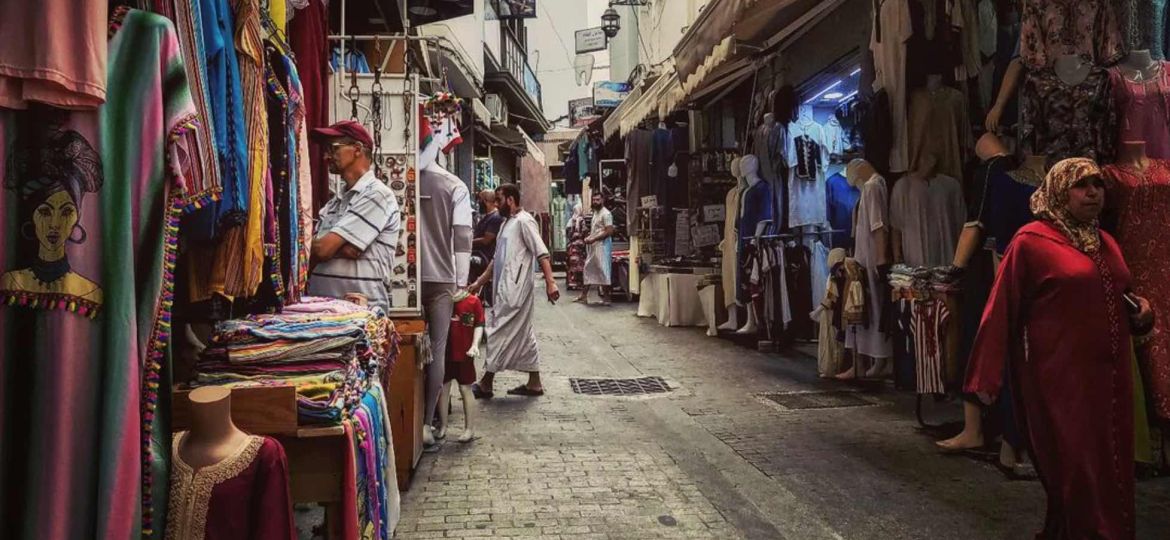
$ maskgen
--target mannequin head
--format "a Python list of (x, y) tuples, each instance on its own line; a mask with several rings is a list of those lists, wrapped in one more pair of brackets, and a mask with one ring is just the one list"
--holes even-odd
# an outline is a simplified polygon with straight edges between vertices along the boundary
[(742, 157), (740, 161), (740, 167), (743, 177), (748, 181), (749, 185), (753, 185), (761, 179), (758, 174), (759, 168), (758, 158), (751, 154), (749, 154)]
[(867, 161), (863, 159), (853, 159), (847, 166), (845, 175), (848, 182), (851, 186), (860, 188), (866, 182), (876, 174), (874, 167)]
[(987, 132), (977, 141), (975, 149), (976, 154), (981, 160), (985, 161), (995, 157), (1009, 154), (1007, 147), (999, 137), (994, 132)]

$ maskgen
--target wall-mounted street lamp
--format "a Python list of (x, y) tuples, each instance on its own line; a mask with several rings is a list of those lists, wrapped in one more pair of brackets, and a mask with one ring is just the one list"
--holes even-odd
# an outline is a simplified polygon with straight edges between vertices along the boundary
[(620, 29), (620, 15), (612, 8), (615, 6), (635, 6), (633, 7), (645, 6), (649, 4), (649, 0), (609, 0), (609, 6), (601, 16), (602, 22), (602, 29), (606, 36), (611, 39), (617, 36)]

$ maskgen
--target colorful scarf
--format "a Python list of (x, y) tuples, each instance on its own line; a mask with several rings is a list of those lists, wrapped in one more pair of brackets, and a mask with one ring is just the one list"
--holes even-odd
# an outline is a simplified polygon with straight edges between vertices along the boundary
[(1101, 242), (1098, 219), (1088, 223), (1077, 221), (1067, 210), (1070, 189), (1082, 179), (1092, 176), (1101, 176), (1102, 172), (1093, 160), (1085, 158), (1072, 158), (1058, 162), (1048, 173), (1042, 186), (1031, 197), (1031, 209), (1036, 218), (1051, 223), (1065, 234), (1077, 249), (1086, 253), (1095, 253), (1100, 247)]

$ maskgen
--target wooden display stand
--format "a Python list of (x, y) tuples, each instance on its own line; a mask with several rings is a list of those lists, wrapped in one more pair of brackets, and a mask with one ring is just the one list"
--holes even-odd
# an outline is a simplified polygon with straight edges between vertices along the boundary
[(425, 374), (419, 364), (417, 349), (418, 340), (425, 331), (425, 321), (417, 318), (404, 319), (394, 319), (395, 327), (402, 339), (394, 369), (384, 375), (383, 386), (387, 389), (389, 414), (394, 446), (398, 484), (401, 491), (407, 491), (423, 450), (422, 433), (424, 422), (423, 414), (425, 395)]
[[(232, 394), (232, 420), (241, 430), (252, 434), (273, 436), (284, 446), (289, 465), (291, 497), (294, 503), (318, 503), (325, 506), (328, 538), (338, 538), (346, 459), (350, 460), (349, 446), (343, 426), (303, 427), (298, 425), (296, 389), (293, 385), (236, 388)], [(395, 329), (402, 338), (394, 370), (382, 374), (395, 453), (396, 475), (400, 490), (406, 491), (422, 453), (422, 436), (425, 374), (418, 364), (417, 344), (426, 324), (421, 318), (394, 319)], [(172, 430), (176, 432), (188, 429), (190, 424), (190, 389), (182, 388), (172, 392)]]

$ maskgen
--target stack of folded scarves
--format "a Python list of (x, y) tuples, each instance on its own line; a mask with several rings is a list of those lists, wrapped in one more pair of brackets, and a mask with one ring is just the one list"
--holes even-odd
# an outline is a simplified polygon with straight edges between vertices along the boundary
[(230, 387), (291, 384), (296, 386), (299, 423), (317, 425), (338, 424), (343, 416), (354, 409), (382, 369), (390, 369), (393, 332), (388, 318), (377, 308), (371, 310), (346, 301), (307, 296), (298, 304), (287, 306), (281, 314), (256, 315), (217, 324), (209, 347), (196, 364), (195, 386), (225, 385)]
[(957, 292), (961, 290), (960, 280), (962, 272), (953, 267), (939, 267), (935, 268), (919, 267), (912, 267), (901, 264), (892, 266), (889, 273), (889, 284), (894, 291), (909, 290), (920, 292), (937, 292), (946, 293)]

